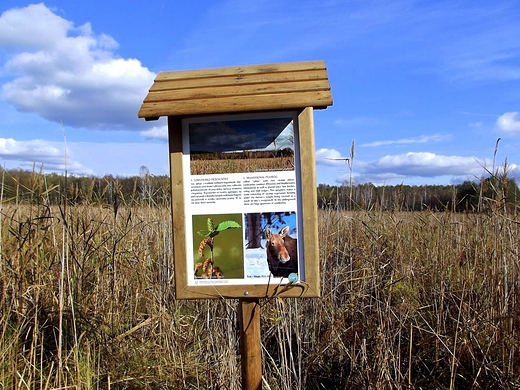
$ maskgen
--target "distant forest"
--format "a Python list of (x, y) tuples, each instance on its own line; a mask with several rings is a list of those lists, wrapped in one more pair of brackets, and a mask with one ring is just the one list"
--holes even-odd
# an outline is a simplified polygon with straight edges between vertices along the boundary
[[(455, 185), (433, 185), (411, 186), (406, 185), (386, 186), (376, 186), (370, 183), (350, 186), (348, 184), (335, 186), (323, 184), (318, 185), (317, 193), (318, 208), (323, 209), (330, 208), (348, 210), (417, 211), (426, 210), (468, 212), (484, 211), (499, 207), (514, 207), (520, 205), (520, 191), (515, 180), (507, 177), (490, 177), (477, 182), (468, 181)], [(138, 175), (130, 177), (117, 177), (106, 175), (102, 177), (88, 176), (68, 176), (57, 174), (44, 174), (39, 172), (23, 170), (5, 170), (0, 167), (0, 201), (5, 202), (60, 204), (66, 203), (70, 205), (88, 204), (161, 206), (169, 205), (171, 200), (169, 176), (164, 175), (160, 176), (151, 175), (146, 167), (142, 165)]]
[(514, 207), (520, 205), (520, 191), (515, 180), (507, 177), (493, 177), (484, 179), (479, 182), (465, 181), (461, 184), (451, 185), (432, 185), (410, 186), (406, 185), (386, 186), (376, 186), (370, 183), (350, 186), (346, 185), (338, 186), (333, 186), (321, 184), (317, 187), (319, 208), (331, 208), (347, 210), (416, 211), (426, 210), (466, 212), (475, 212), (491, 210), (504, 207)]
[(128, 177), (115, 177), (111, 175), (106, 175), (102, 177), (90, 176), (67, 176), (59, 174), (44, 174), (39, 172), (23, 170), (6, 170), (0, 169), (1, 191), (1, 201), (24, 202), (45, 202), (45, 204), (62, 204), (66, 201), (68, 205), (90, 204), (127, 205), (131, 206), (138, 205), (170, 205), (170, 181), (169, 176), (155, 176), (150, 174), (148, 168), (142, 166), (139, 171), (139, 175)]

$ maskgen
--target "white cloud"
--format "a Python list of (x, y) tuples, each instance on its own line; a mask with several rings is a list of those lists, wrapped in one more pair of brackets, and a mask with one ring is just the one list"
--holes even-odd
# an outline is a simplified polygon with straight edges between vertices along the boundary
[(410, 152), (408, 153), (393, 155), (387, 155), (377, 160), (369, 162), (359, 161), (355, 162), (354, 167), (354, 171), (357, 176), (357, 183), (372, 182), (378, 184), (382, 184), (387, 183), (392, 180), (396, 180), (406, 183), (406, 179), (411, 180), (419, 178), (426, 178), (430, 181), (435, 178), (450, 177), (456, 181), (467, 180), (473, 180), (487, 175), (485, 167), (489, 168), (493, 162), (486, 160), (480, 161), (474, 157), (450, 156), (437, 154), (429, 152)]
[(440, 142), (451, 139), (451, 135), (435, 134), (430, 136), (424, 135), (417, 137), (409, 138), (405, 139), (391, 140), (377, 141), (359, 145), (366, 147), (375, 147), (391, 145), (400, 145), (419, 144), (435, 142)]
[(43, 155), (47, 157), (54, 157), (59, 155), (59, 150), (54, 147), (50, 146), (47, 142), (42, 140), (22, 141), (17, 141), (12, 138), (0, 138), (0, 156), (4, 157), (9, 156), (17, 156), (32, 155), (33, 153), (37, 153)]
[(399, 170), (399, 174), (410, 175), (416, 175), (426, 177), (430, 177), (449, 174), (467, 174), (477, 166), (479, 166), (475, 158), (471, 157), (450, 156), (440, 155), (428, 152), (409, 152), (405, 154), (395, 155), (388, 155), (381, 158), (373, 165), (373, 169), (384, 171)]
[[(128, 130), (145, 128), (146, 124), (137, 118), (137, 112), (155, 76), (136, 59), (120, 59), (114, 51), (118, 47), (117, 42), (107, 35), (95, 35), (88, 23), (77, 28), (70, 22), (54, 14), (42, 3), (7, 11), (0, 15), (0, 49), (11, 55), (4, 68), (15, 78), (2, 85), (2, 97), (19, 111), (35, 113), (48, 120), (56, 122), (62, 122), (67, 126), (87, 128), (91, 129)], [(14, 49), (25, 50), (20, 52)]]
[(137, 175), (141, 166), (146, 165), (152, 174), (164, 175), (169, 173), (168, 148), (164, 143), (144, 142), (131, 143), (127, 142), (108, 142), (104, 143), (90, 142), (69, 142), (65, 143), (40, 140), (21, 141), (10, 138), (0, 138), (0, 164), (7, 169), (22, 169), (31, 170), (34, 166), (46, 173), (52, 172), (63, 173), (67, 170), (68, 174), (102, 176), (106, 174), (115, 174), (123, 176)]
[(9, 168), (15, 168), (30, 169), (34, 164), (41, 165), (45, 171), (59, 171), (64, 172), (67, 168), (81, 174), (91, 174), (93, 171), (86, 169), (78, 162), (72, 159), (69, 154), (65, 158), (65, 145), (58, 145), (58, 143), (41, 140), (18, 141), (12, 138), (0, 138), (0, 159), (5, 160), (9, 162)]
[(518, 112), (506, 112), (497, 119), (496, 124), (497, 128), (501, 131), (511, 134), (516, 135), (520, 135), (520, 120), (517, 120)]
[[(469, 157), (437, 154), (430, 152), (410, 152), (402, 154), (387, 155), (372, 161), (365, 161), (358, 159), (354, 161), (352, 174), (355, 185), (370, 182), (376, 185), (393, 185), (401, 183), (412, 185), (417, 185), (426, 183), (433, 184), (459, 183), (466, 180), (478, 180), (483, 177), (488, 177), (493, 169), (493, 161), (489, 159), (479, 159), (473, 156)], [(348, 183), (351, 174), (346, 167), (345, 162), (340, 160), (333, 160), (345, 158), (335, 149), (322, 148), (316, 152), (317, 168), (322, 182)], [(511, 162), (507, 167), (501, 166), (495, 166), (495, 172), (502, 172), (507, 168), (507, 176), (520, 180), (520, 166)], [(340, 167), (346, 169), (335, 169)], [(332, 169), (328, 167), (337, 167)]]
[(142, 131), (141, 134), (143, 136), (147, 139), (156, 139), (166, 141), (168, 140), (168, 129), (167, 125), (163, 125), (165, 126), (155, 126), (152, 128), (148, 130)]
[[(54, 14), (41, 3), (28, 6), (22, 9), (18, 8), (5, 11), (0, 17), (0, 47), (7, 49), (15, 49), (19, 48), (30, 49), (51, 48), (56, 42), (56, 37), (65, 38), (67, 30), (74, 28), (71, 23)], [(24, 35), (19, 33), (24, 31)]]
[(322, 148), (316, 151), (316, 162), (318, 165), (339, 166), (345, 164), (348, 157), (343, 157), (340, 152), (334, 149)]

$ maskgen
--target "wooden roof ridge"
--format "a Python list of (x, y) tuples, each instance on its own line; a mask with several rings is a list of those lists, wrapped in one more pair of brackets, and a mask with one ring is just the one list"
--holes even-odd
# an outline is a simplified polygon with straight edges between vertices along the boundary
[(332, 100), (326, 67), (324, 61), (313, 61), (243, 66), (167, 72), (160, 72), (156, 77), (139, 111), (138, 116), (147, 120), (157, 119), (161, 116), (173, 116), (211, 114), (303, 108), (307, 107), (322, 108), (332, 105)]

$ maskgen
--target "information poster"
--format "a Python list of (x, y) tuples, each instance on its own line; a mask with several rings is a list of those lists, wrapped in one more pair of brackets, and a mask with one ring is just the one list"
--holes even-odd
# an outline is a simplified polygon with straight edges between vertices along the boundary
[(300, 202), (299, 163), (297, 114), (291, 112), (253, 115), (232, 115), (210, 118), (192, 118), (183, 120), (183, 170), (185, 196), (186, 220), (187, 269), (193, 271), (188, 273), (188, 285), (236, 285), (286, 283), (304, 280), (301, 228), (299, 217)]

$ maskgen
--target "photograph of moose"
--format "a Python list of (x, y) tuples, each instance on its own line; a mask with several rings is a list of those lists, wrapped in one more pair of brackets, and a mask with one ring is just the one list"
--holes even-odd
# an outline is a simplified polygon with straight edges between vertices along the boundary
[(296, 213), (292, 211), (278, 212), (247, 213), (244, 218), (245, 222), (246, 238), (246, 276), (249, 278), (258, 278), (281, 277), (286, 278), (292, 273), (298, 274), (299, 270), (298, 261), (297, 230)]
[(270, 228), (266, 228), (266, 235), (267, 239), (266, 246), (266, 256), (269, 269), (272, 275), (276, 277), (287, 277), (292, 273), (298, 274), (297, 239), (289, 236), (289, 226), (286, 226), (278, 232), (280, 233), (273, 233)]

